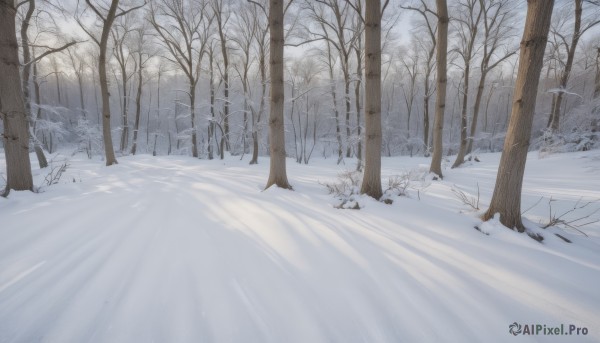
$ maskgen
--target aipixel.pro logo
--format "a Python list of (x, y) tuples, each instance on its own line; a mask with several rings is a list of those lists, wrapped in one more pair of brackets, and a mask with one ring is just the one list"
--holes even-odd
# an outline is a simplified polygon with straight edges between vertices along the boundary
[(588, 335), (588, 328), (584, 327), (579, 327), (575, 325), (571, 324), (569, 325), (561, 324), (558, 326), (550, 326), (543, 324), (525, 324), (521, 325), (520, 323), (514, 322), (509, 325), (509, 333), (515, 336), (520, 335), (542, 335), (546, 336), (553, 335), (557, 336), (562, 335)]

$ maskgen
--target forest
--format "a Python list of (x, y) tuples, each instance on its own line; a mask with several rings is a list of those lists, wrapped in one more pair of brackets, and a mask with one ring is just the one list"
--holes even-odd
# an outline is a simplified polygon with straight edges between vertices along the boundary
[[(252, 154), (254, 161), (268, 154), (267, 124), (269, 109), (269, 32), (266, 1), (121, 1), (119, 13), (106, 36), (106, 74), (111, 117), (110, 126), (117, 154), (151, 153), (155, 155), (185, 154), (208, 159)], [(362, 1), (293, 1), (285, 10), (285, 32), (284, 87), (286, 102), (284, 110), (286, 155), (307, 164), (313, 156), (342, 159), (352, 157), (362, 158), (365, 45)], [(16, 26), (24, 81), (35, 142), (50, 153), (68, 145), (93, 156), (103, 154), (101, 89), (98, 74), (99, 50), (107, 4), (92, 5), (82, 1), (19, 1)], [(515, 1), (449, 1), (448, 56), (447, 106), (443, 125), (444, 155), (457, 155), (455, 167), (473, 152), (501, 151), (508, 123), (518, 62), (519, 43), (524, 23), (525, 4)], [(386, 156), (431, 154), (435, 94), (437, 26), (434, 1), (388, 1), (382, 16), (382, 73), (381, 80), (382, 152)], [(600, 10), (592, 1), (558, 1), (555, 6), (539, 85), (532, 136), (532, 149), (548, 148), (548, 135), (559, 135), (558, 141), (572, 143), (579, 138), (569, 137), (575, 130), (582, 136), (597, 124), (591, 110), (598, 95), (600, 43), (597, 27)]]
[[(0, 319), (0, 342), (43, 341), (255, 341), (500, 341), (522, 333), (521, 324), (573, 325), (583, 340), (599, 340), (600, 300), (595, 284), (600, 281), (600, 126), (600, 0), (0, 0)], [(428, 333), (428, 316), (442, 325)], [(557, 265), (564, 279), (543, 269)], [(163, 305), (172, 318), (161, 315)], [(157, 285), (154, 295), (146, 284)], [(469, 329), (475, 320), (482, 328)]]

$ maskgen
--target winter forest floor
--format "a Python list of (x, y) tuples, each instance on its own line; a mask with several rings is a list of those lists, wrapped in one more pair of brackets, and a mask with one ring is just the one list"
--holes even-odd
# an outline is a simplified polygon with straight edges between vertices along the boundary
[[(545, 236), (542, 243), (502, 227), (497, 222), (481, 223), (475, 210), (458, 199), (453, 188), (475, 198), (480, 187), (479, 209), (485, 210), (490, 200), (500, 154), (482, 154), (480, 163), (470, 163), (458, 169), (446, 168), (444, 181), (433, 181), (425, 175), (429, 159), (403, 157), (383, 158), (384, 187), (389, 176), (411, 171), (407, 197), (397, 197), (391, 206), (359, 196), (360, 210), (335, 209), (338, 202), (322, 184), (335, 181), (341, 171), (354, 169), (356, 161), (348, 160), (345, 166), (337, 166), (334, 159), (314, 159), (310, 165), (299, 165), (288, 159), (288, 177), (295, 190), (263, 189), (268, 173), (268, 158), (261, 158), (257, 167), (235, 158), (209, 161), (183, 157), (121, 156), (118, 165), (106, 168), (101, 160), (88, 160), (83, 156), (69, 157), (69, 166), (58, 184), (42, 188), (42, 193), (12, 192), (7, 199), (0, 198), (0, 342), (492, 342), (529, 341), (600, 342), (600, 222), (580, 227), (588, 237), (571, 228), (535, 229), (537, 223), (547, 221), (551, 210), (557, 216), (588, 201), (600, 199), (600, 151), (540, 156), (530, 152), (524, 184), (523, 204), (529, 227)], [(587, 327), (587, 336), (511, 336), (508, 328), (511, 323)], [(567, 221), (584, 217), (600, 207), (600, 201), (565, 215)], [(38, 186), (50, 171), (34, 168)], [(598, 211), (578, 224), (600, 219)], [(4, 155), (0, 153), (0, 174), (5, 172)], [(60, 164), (63, 155), (54, 157), (56, 167)], [(570, 244), (555, 236), (555, 232), (570, 240)]]

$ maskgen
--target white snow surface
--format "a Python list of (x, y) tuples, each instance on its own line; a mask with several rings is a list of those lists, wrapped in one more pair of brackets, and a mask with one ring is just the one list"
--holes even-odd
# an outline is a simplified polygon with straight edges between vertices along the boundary
[[(414, 178), (406, 196), (395, 198), (391, 206), (360, 196), (361, 210), (335, 209), (336, 200), (321, 183), (334, 181), (341, 171), (354, 169), (355, 160), (338, 167), (333, 159), (313, 159), (310, 165), (299, 165), (288, 159), (288, 176), (294, 191), (273, 188), (263, 191), (268, 172), (268, 158), (260, 158), (260, 165), (248, 166), (248, 160), (230, 157), (224, 161), (142, 155), (119, 158), (118, 166), (105, 167), (102, 161), (75, 156), (58, 184), (42, 188), (42, 193), (14, 192), (0, 200), (0, 342), (508, 342), (513, 341), (600, 342), (600, 223), (594, 223), (580, 228), (589, 237), (569, 228), (534, 229), (536, 223), (548, 219), (548, 201), (552, 196), (552, 210), (560, 214), (579, 202), (600, 199), (600, 151), (551, 155), (540, 160), (537, 153), (529, 153), (523, 193), (523, 210), (542, 200), (525, 214), (532, 230), (544, 234), (543, 243), (502, 227), (496, 219), (483, 224), (478, 217), (490, 202), (500, 154), (482, 154), (480, 163), (471, 162), (458, 169), (446, 168), (444, 181)], [(589, 329), (586, 336), (511, 336), (508, 326), (514, 322), (555, 326), (572, 324)], [(428, 158), (393, 157), (383, 159), (384, 187), (388, 176), (410, 171), (428, 170)], [(477, 198), (477, 184), (480, 190), (480, 212), (457, 200), (450, 188), (456, 187)], [(600, 206), (597, 202), (565, 218), (576, 219)], [(41, 184), (49, 170), (35, 169), (36, 184)], [(574, 242), (569, 244), (553, 234), (559, 233)], [(4, 156), (0, 154), (0, 170), (5, 171)], [(600, 219), (597, 212), (588, 221)]]

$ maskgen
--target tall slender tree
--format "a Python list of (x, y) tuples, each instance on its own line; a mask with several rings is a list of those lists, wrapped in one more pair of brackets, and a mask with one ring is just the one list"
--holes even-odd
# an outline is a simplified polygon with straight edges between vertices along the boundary
[(438, 24), (437, 39), (437, 84), (436, 107), (433, 136), (433, 153), (430, 171), (441, 178), (443, 177), (441, 165), (443, 150), (442, 142), (443, 138), (443, 128), (445, 107), (447, 79), (447, 56), (448, 26), (449, 20), (446, 0), (436, 0)]
[(376, 199), (380, 199), (382, 195), (381, 176), (381, 145), (382, 139), (381, 116), (381, 4), (381, 0), (367, 0), (365, 8), (365, 97), (364, 105), (365, 109), (365, 159), (364, 174), (361, 189), (361, 193), (366, 194)]
[(208, 14), (206, 1), (186, 0), (160, 0), (150, 6), (150, 22), (157, 32), (162, 44), (168, 52), (169, 56), (165, 58), (180, 68), (187, 78), (189, 88), (188, 95), (190, 103), (191, 136), (193, 157), (198, 157), (196, 122), (196, 92), (201, 70), (202, 62), (211, 33), (210, 28), (215, 15)]
[[(121, 131), (120, 147), (119, 149), (122, 153), (126, 152), (129, 142), (130, 129), (129, 116), (129, 109), (131, 102), (130, 81), (136, 73), (138, 65), (134, 56), (130, 48), (132, 41), (131, 36), (135, 29), (133, 26), (135, 21), (133, 16), (122, 17), (114, 26), (111, 31), (111, 35), (113, 39), (113, 48), (115, 60), (117, 61), (121, 78), (121, 120), (122, 124)], [(134, 66), (131, 69), (130, 65)]]
[[(252, 157), (249, 164), (258, 164), (260, 126), (261, 120), (265, 111), (266, 102), (265, 99), (267, 92), (267, 59), (269, 46), (267, 45), (269, 31), (268, 16), (264, 7), (262, 6), (254, 6), (250, 12), (252, 13), (256, 26), (254, 37), (257, 48), (256, 49), (256, 53), (258, 61), (258, 71), (260, 78), (260, 98), (258, 111), (255, 106), (251, 105), (252, 121), (252, 144), (253, 148)], [(259, 8), (263, 11), (264, 17), (259, 16)], [(260, 18), (268, 18), (265, 20)]]
[(461, 58), (463, 63), (463, 82), (462, 99), (461, 122), (460, 130), (461, 134), (460, 147), (455, 161), (452, 167), (457, 167), (463, 163), (467, 148), (468, 142), (468, 113), (467, 113), (469, 98), (471, 70), (471, 63), (475, 56), (475, 44), (478, 34), (483, 11), (477, 0), (464, 0), (457, 3), (457, 16), (455, 19), (459, 38), (457, 51)]
[(7, 172), (7, 183), (3, 195), (7, 196), (10, 190), (33, 190), (33, 183), (29, 153), (29, 135), (27, 127), (27, 116), (25, 108), (19, 72), (19, 61), (15, 22), (16, 14), (15, 2), (11, 0), (0, 0), (0, 73), (1, 77), (0, 82), (0, 118), (3, 122), (4, 130), (2, 137), (4, 144)]
[(436, 34), (437, 30), (437, 24), (432, 17), (434, 12), (428, 5), (425, 0), (419, 0), (420, 5), (418, 7), (410, 6), (401, 6), (401, 8), (408, 10), (415, 11), (423, 21), (422, 27), (426, 30), (427, 35), (422, 35), (420, 30), (413, 36), (421, 50), (425, 52), (426, 56), (423, 60), (424, 65), (423, 69), (423, 146), (424, 156), (428, 157), (431, 153), (430, 122), (430, 114), (429, 105), (431, 97), (435, 88), (431, 86), (430, 79), (435, 66), (434, 56), (435, 57), (437, 42)]
[(285, 139), (284, 124), (284, 9), (283, 0), (269, 0), (269, 15), (270, 43), (270, 73), (271, 83), (270, 88), (271, 96), (269, 122), (270, 156), (270, 170), (268, 179), (265, 189), (273, 185), (287, 189), (292, 189), (287, 179), (286, 166)]
[(500, 213), (500, 222), (511, 229), (516, 229), (520, 232), (526, 231), (521, 218), (521, 195), (523, 179), (535, 108), (536, 96), (550, 25), (554, 0), (529, 0), (523, 37), (520, 44), (520, 52), (519, 65), (512, 106), (512, 111), (497, 176), (495, 187), (490, 206), (483, 216), (483, 220), (490, 220), (496, 213)]
[(38, 161), (40, 168), (44, 168), (48, 166), (48, 163), (42, 148), (33, 131), (34, 119), (31, 108), (30, 82), (32, 66), (32, 63), (30, 47), (28, 31), (30, 23), (36, 8), (36, 4), (35, 0), (29, 0), (28, 6), (29, 6), (21, 25), (21, 46), (23, 59), (22, 78), (22, 84), (25, 109), (29, 124), (28, 129), (30, 136)]
[[(229, 95), (230, 91), (229, 66), (229, 49), (227, 45), (229, 39), (226, 28), (230, 15), (230, 10), (229, 6), (225, 6), (225, 0), (212, 0), (211, 5), (214, 15), (218, 32), (221, 50), (221, 54), (223, 61), (223, 65), (221, 70), (223, 86), (224, 86), (223, 92), (223, 125), (224, 133), (221, 137), (221, 146), (223, 146), (225, 151), (230, 151), (230, 110)], [(221, 156), (222, 160), (224, 156), (222, 152)]]
[(91, 9), (96, 16), (102, 23), (102, 31), (99, 39), (93, 34), (82, 21), (81, 17), (77, 15), (77, 21), (80, 26), (99, 47), (98, 72), (101, 91), (102, 105), (102, 120), (106, 165), (110, 166), (118, 163), (114, 151), (110, 121), (111, 117), (107, 69), (107, 50), (110, 32), (115, 19), (125, 15), (144, 6), (146, 1), (142, 4), (125, 9), (120, 8), (119, 0), (111, 0), (107, 10), (100, 4), (93, 5), (91, 0), (85, 0), (87, 8)]
[(507, 42), (511, 37), (511, 32), (512, 28), (509, 21), (514, 10), (510, 5), (510, 0), (501, 0), (495, 1), (483, 0), (479, 0), (481, 6), (483, 11), (483, 24), (484, 28), (483, 39), (483, 50), (480, 65), (480, 75), (473, 111), (469, 137), (466, 154), (472, 153), (473, 142), (476, 132), (480, 109), (487, 76), (493, 69), (512, 56), (516, 54), (516, 50), (511, 47), (505, 49), (501, 52), (499, 52), (501, 46), (508, 43)]
[[(148, 44), (147, 36), (148, 34), (146, 25), (142, 25), (135, 30), (136, 35), (135, 40), (134, 53), (137, 58), (136, 66), (137, 64), (137, 78), (138, 84), (136, 96), (136, 111), (133, 132), (133, 138), (131, 150), (131, 154), (135, 155), (137, 150), (139, 132), (140, 128), (141, 104), (142, 90), (145, 82), (144, 77), (144, 69), (145, 65), (151, 57), (147, 49), (147, 42)], [(149, 127), (149, 123), (147, 122), (147, 126)]]
[[(561, 44), (565, 46), (567, 59), (564, 63), (564, 67), (560, 77), (559, 90), (554, 99), (551, 115), (548, 122), (548, 128), (557, 132), (560, 126), (561, 108), (563, 99), (571, 73), (574, 62), (576, 49), (581, 36), (587, 31), (600, 23), (600, 19), (597, 18), (600, 12), (596, 12), (592, 20), (586, 23), (582, 23), (583, 6), (584, 0), (574, 0), (575, 9), (574, 12), (575, 17), (574, 22), (573, 32), (569, 43), (567, 43), (568, 40), (564, 33), (553, 29), (553, 34), (560, 38)], [(594, 1), (589, 1), (590, 6), (599, 6), (599, 4)]]

